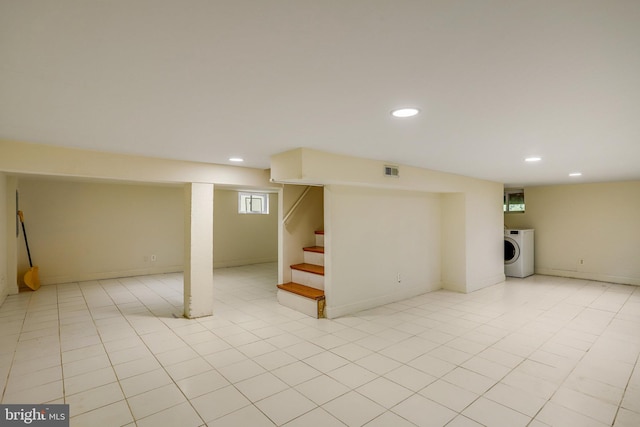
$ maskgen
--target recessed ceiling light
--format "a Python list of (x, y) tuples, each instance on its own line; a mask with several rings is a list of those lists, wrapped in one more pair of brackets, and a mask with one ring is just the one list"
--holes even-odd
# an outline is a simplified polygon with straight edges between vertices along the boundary
[(574, 172), (569, 174), (570, 177), (577, 177), (582, 176), (582, 173), (580, 172)]
[(537, 162), (543, 160), (539, 157), (529, 157), (524, 159), (526, 160), (524, 161), (529, 162)]
[(391, 113), (394, 117), (401, 118), (413, 117), (419, 113), (419, 109), (415, 108), (399, 108), (401, 109), (396, 109), (391, 111)]
[(233, 157), (229, 158), (229, 161), (234, 162), (243, 162), (244, 160), (243, 158), (237, 157)]

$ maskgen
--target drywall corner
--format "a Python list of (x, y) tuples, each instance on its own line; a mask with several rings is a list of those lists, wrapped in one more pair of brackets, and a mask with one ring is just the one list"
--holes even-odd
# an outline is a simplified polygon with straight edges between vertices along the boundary
[(17, 178), (5, 174), (0, 172), (0, 241), (5, 243), (0, 245), (0, 305), (8, 295), (18, 293), (17, 274), (17, 241), (16, 237), (19, 230), (16, 215), (17, 208), (16, 204)]
[(441, 241), (442, 259), (442, 283), (443, 289), (459, 292), (467, 293), (467, 272), (466, 241), (466, 220), (465, 193), (443, 193), (441, 196), (442, 202), (441, 207), (442, 229)]
[(270, 162), (271, 168), (271, 182), (299, 182), (303, 177), (302, 172), (303, 152), (303, 148), (299, 148), (271, 156)]
[(188, 319), (213, 315), (213, 214), (214, 188), (212, 184), (198, 183), (185, 184), (185, 207), (184, 284), (184, 314)]
[(15, 239), (9, 239), (9, 233), (10, 225), (8, 219), (9, 204), (8, 197), (8, 185), (6, 175), (0, 172), (0, 242), (4, 242), (4, 244), (0, 244), (0, 305), (4, 301), (9, 292), (8, 289), (8, 258), (10, 241), (15, 244)]

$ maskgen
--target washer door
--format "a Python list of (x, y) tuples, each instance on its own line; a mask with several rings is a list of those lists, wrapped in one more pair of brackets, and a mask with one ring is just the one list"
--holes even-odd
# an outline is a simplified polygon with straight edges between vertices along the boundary
[(506, 265), (511, 264), (517, 261), (520, 255), (520, 250), (518, 245), (516, 241), (510, 238), (505, 236), (504, 239), (504, 264)]

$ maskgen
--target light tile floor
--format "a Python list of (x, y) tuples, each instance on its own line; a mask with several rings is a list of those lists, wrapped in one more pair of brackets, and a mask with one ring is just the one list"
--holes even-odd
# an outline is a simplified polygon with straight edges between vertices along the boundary
[(0, 309), (0, 387), (3, 403), (70, 403), (71, 426), (324, 426), (535, 426), (640, 426), (640, 287), (540, 276), (516, 279), (468, 295), (439, 291), (333, 320), (315, 320), (278, 305), (275, 299), (276, 267), (274, 263), (215, 270), (215, 316), (193, 320), (173, 317), (182, 312), (182, 275), (171, 274), (45, 286), (36, 292), (9, 296)]

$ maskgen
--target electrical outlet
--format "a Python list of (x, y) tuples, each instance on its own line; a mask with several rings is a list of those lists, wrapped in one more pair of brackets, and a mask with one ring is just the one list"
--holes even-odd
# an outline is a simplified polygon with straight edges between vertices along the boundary
[(152, 262), (156, 262), (157, 260), (157, 256), (154, 254), (151, 255), (151, 260)]
[(584, 265), (584, 259), (579, 259), (579, 263), (580, 265)]

